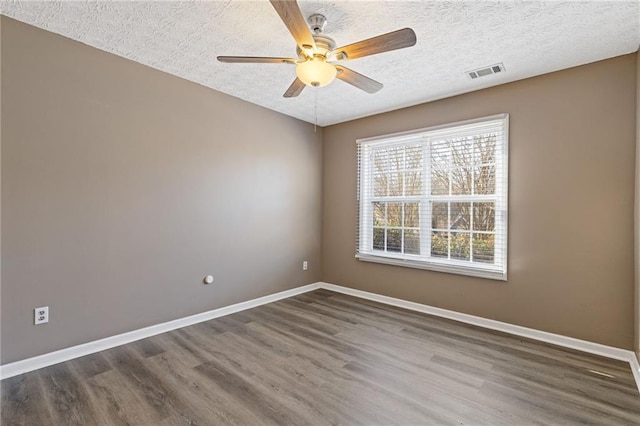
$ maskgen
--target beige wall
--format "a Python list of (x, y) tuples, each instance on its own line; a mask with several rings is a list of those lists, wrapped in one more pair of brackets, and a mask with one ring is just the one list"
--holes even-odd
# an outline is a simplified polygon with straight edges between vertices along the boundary
[[(2, 304), (2, 273), (1, 275), (2, 267), (2, 246), (1, 242), (2, 238), (1, 215), (2, 210), (1, 205), (2, 182), (1, 173), (2, 168), (1, 166), (2, 162), (1, 158), (2, 146), (2, 103), (0, 100), (0, 365), (1, 363), (1, 356), (3, 344), (2, 340), (1, 325), (1, 320), (2, 312), (1, 308)], [(0, 99), (1, 101), (2, 93), (1, 89), (2, 85), (1, 73), (2, 65), (2, 46), (1, 35), (2, 21), (0, 18)]]
[[(323, 204), (322, 279), (328, 282), (533, 328), (628, 349), (633, 347), (634, 326), (633, 241), (634, 157), (636, 130), (636, 55), (632, 54), (580, 67), (325, 128), (323, 146)], [(503, 112), (510, 113), (509, 282), (496, 281), (364, 262), (355, 259), (356, 211), (356, 139), (490, 115)]]
[[(313, 126), (98, 50), (2, 17), (2, 280), (2, 364), (318, 281), (320, 277), (321, 131), (314, 133)], [(50, 324), (33, 326), (33, 308), (49, 305)], [(215, 284), (207, 286), (201, 280), (208, 273), (215, 275)], [(302, 272), (301, 261), (310, 261), (310, 271)]]
[(635, 274), (635, 317), (634, 321), (635, 327), (635, 353), (640, 360), (640, 49), (636, 54), (636, 139), (635, 200), (635, 245), (634, 252)]

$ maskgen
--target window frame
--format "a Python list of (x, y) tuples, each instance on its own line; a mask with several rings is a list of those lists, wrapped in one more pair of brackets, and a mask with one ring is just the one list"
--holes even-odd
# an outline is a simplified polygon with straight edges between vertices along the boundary
[[(504, 113), (474, 119), (455, 122), (408, 131), (360, 139), (356, 141), (358, 152), (357, 191), (358, 223), (357, 233), (356, 258), (363, 261), (387, 264), (506, 281), (507, 276), (508, 228), (508, 157), (509, 135), (509, 114)], [(419, 255), (373, 250), (373, 203), (383, 201), (384, 197), (373, 196), (372, 160), (363, 157), (377, 147), (405, 146), (413, 142), (424, 144), (422, 163), (422, 193), (418, 195), (388, 197), (388, 202), (398, 203), (419, 202), (420, 252), (427, 254)], [(431, 195), (430, 148), (429, 137), (449, 130), (455, 135), (456, 128), (490, 122), (502, 121), (503, 130), (502, 146), (496, 148), (495, 172), (495, 194), (455, 195)], [(424, 205), (430, 206), (434, 202), (495, 202), (495, 221), (494, 232), (496, 244), (494, 259), (499, 259), (498, 265), (460, 260), (436, 258), (431, 257), (431, 239), (432, 231), (431, 220), (432, 208), (428, 208), (424, 215), (421, 211)], [(363, 182), (364, 177), (369, 177), (369, 182)], [(498, 245), (498, 236), (503, 237)], [(365, 247), (365, 242), (369, 242), (370, 247)], [(504, 229), (500, 236), (498, 229)], [(369, 238), (360, 238), (368, 234)], [(423, 234), (430, 237), (422, 238)]]

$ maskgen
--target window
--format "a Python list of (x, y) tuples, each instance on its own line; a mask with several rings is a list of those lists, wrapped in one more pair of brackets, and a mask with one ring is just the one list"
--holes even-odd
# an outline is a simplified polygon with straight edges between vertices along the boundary
[(507, 239), (508, 113), (500, 115), (398, 134), (358, 140), (358, 162), (359, 231), (356, 256), (362, 260), (505, 280), (507, 268)]

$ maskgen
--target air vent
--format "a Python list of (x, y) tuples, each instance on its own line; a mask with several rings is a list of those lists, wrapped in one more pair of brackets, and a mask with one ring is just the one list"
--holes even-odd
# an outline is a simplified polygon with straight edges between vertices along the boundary
[(471, 79), (475, 79), (489, 75), (499, 73), (501, 73), (505, 71), (504, 65), (501, 63), (489, 66), (466, 72), (466, 73)]

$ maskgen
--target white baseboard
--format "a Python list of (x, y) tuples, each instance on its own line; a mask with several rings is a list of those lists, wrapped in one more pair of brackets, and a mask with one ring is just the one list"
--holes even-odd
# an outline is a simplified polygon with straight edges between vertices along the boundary
[(549, 343), (594, 354), (628, 362), (630, 351), (591, 342), (520, 326), (440, 308), (363, 291), (326, 283), (320, 283), (321, 288), (357, 297), (428, 314), (482, 327)]
[(424, 313), (482, 327), (488, 329), (499, 331), (576, 350), (622, 361), (629, 362), (639, 391), (640, 393), (640, 366), (634, 352), (629, 350), (622, 349), (570, 337), (542, 331), (458, 312), (377, 294), (323, 282), (319, 282), (319, 287), (328, 290), (410, 310)]
[(318, 289), (320, 287), (318, 283), (311, 284), (280, 292), (216, 309), (182, 318), (105, 338), (86, 343), (0, 366), (0, 380), (55, 364), (101, 351), (163, 333), (248, 309)]
[(104, 350), (173, 330), (202, 322), (315, 290), (324, 289), (410, 310), (424, 313), (515, 335), (614, 359), (629, 362), (640, 393), (640, 366), (634, 352), (622, 349), (498, 321), (422, 304), (323, 282), (318, 282), (307, 285), (194, 315), (94, 341), (0, 366), (0, 379), (3, 379)]
[(632, 372), (635, 379), (636, 384), (638, 387), (639, 392), (640, 390), (640, 364), (637, 357), (636, 358), (636, 354), (632, 352), (631, 356), (629, 361)]

